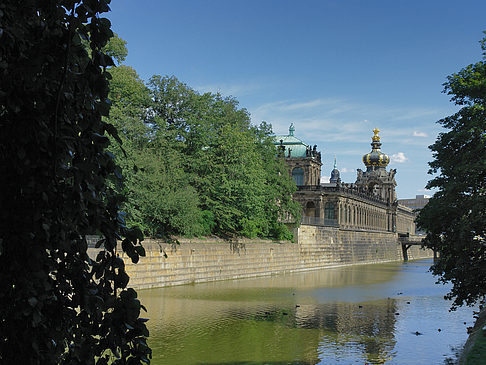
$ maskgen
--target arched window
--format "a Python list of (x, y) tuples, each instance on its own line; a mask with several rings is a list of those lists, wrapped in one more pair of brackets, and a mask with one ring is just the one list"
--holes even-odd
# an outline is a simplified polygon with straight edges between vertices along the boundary
[(298, 167), (292, 170), (292, 176), (297, 186), (305, 185), (304, 184), (304, 171), (302, 168)]
[(314, 203), (312, 202), (307, 202), (305, 209), (304, 216), (309, 217), (315, 217), (316, 215), (316, 207)]
[(332, 203), (326, 203), (325, 207), (324, 214), (325, 219), (335, 219), (335, 213), (334, 204)]

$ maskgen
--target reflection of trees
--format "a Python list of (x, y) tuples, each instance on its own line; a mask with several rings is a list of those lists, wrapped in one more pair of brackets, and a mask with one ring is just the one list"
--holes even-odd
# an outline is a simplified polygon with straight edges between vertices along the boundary
[(332, 302), (316, 304), (313, 299), (305, 300), (291, 284), (304, 281), (308, 288), (317, 286), (319, 282), (330, 287), (350, 284), (379, 282), (379, 272), (384, 272), (387, 278), (396, 274), (386, 266), (374, 266), (375, 270), (364, 266), (362, 278), (356, 279), (358, 272), (354, 270), (333, 270), (327, 275), (315, 272), (308, 276), (297, 275), (290, 280), (284, 276), (277, 279), (265, 278), (277, 285), (265, 289), (260, 279), (195, 285), (154, 290), (141, 291), (141, 296), (149, 312), (147, 316), (152, 319), (148, 322), (151, 335), (150, 341), (154, 350), (154, 364), (163, 363), (236, 363), (240, 361), (273, 363), (312, 364), (331, 362), (334, 358), (343, 360), (350, 359), (369, 364), (381, 364), (390, 359), (395, 345), (394, 333), (396, 324), (397, 301), (391, 299), (360, 303), (336, 303)]
[[(395, 345), (394, 333), (395, 329), (397, 304), (395, 300), (391, 299), (362, 303), (339, 303), (303, 304), (297, 307), (293, 304), (278, 304), (189, 300), (159, 296), (143, 299), (148, 306), (150, 315), (156, 322), (148, 321), (156, 357), (163, 363), (171, 363), (171, 359), (185, 359), (190, 363), (196, 359), (223, 364), (225, 358), (234, 361), (263, 359), (277, 362), (285, 359), (288, 363), (317, 364), (322, 356), (341, 358), (361, 359), (360, 363), (381, 364), (390, 359)], [(213, 349), (215, 353), (207, 353), (207, 349)]]

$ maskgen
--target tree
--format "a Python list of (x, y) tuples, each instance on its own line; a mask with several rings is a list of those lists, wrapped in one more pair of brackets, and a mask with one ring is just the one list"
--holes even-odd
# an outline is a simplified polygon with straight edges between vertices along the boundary
[(115, 33), (108, 41), (106, 45), (102, 49), (105, 54), (109, 56), (115, 61), (119, 64), (123, 62), (126, 58), (128, 54), (127, 46), (127, 42), (121, 38)]
[[(238, 106), (238, 101), (231, 97), (208, 93), (200, 94), (175, 78), (155, 75), (151, 78), (148, 84), (153, 102), (149, 115), (150, 137), (149, 143), (159, 155), (163, 149), (167, 157), (160, 159), (165, 166), (167, 176), (177, 180), (171, 182), (172, 190), (166, 200), (173, 194), (177, 195), (177, 187), (181, 188), (182, 196), (198, 195), (188, 200), (197, 203), (200, 214), (192, 206), (184, 224), (191, 229), (185, 232), (231, 236), (290, 238), (291, 234), (283, 222), (288, 214), (297, 215), (299, 207), (290, 199), (295, 187), (285, 170), (283, 161), (276, 159), (276, 152), (271, 140), (271, 126), (264, 124), (260, 128), (251, 126), (249, 113)], [(156, 184), (149, 184), (145, 190), (148, 197), (155, 194), (148, 191)], [(176, 198), (176, 206), (188, 202)]]
[[(149, 361), (150, 353), (146, 340), (148, 333), (143, 319), (139, 317), (142, 307), (134, 290), (126, 288), (129, 278), (116, 251), (117, 239), (124, 237), (122, 247), (135, 263), (144, 252), (139, 231), (127, 229), (118, 208), (122, 198), (107, 185), (107, 180), (120, 173), (111, 153), (106, 150), (109, 143), (108, 134), (119, 141), (115, 128), (101, 119), (109, 112), (107, 67), (113, 66), (112, 58), (102, 52), (112, 34), (109, 20), (99, 16), (109, 10), (109, 0), (48, 1), (32, 0), (27, 1), (5, 0), (0, 5), (0, 173), (3, 182), (0, 198), (0, 312), (0, 362), (7, 364), (138, 364)], [(95, 233), (103, 236), (98, 243), (103, 248), (94, 261), (88, 257), (86, 235)]]
[(236, 99), (210, 93), (200, 94), (174, 77), (153, 76), (146, 87), (134, 69), (124, 65), (111, 68), (110, 95), (112, 106), (108, 120), (117, 127), (123, 148), (114, 143), (110, 148), (124, 172), (124, 187), (113, 185), (126, 199), (124, 207), (127, 213), (127, 221), (140, 227), (147, 234), (153, 236), (183, 235), (188, 236), (218, 234), (224, 236), (270, 237), (281, 239), (291, 239), (291, 234), (284, 222), (288, 215), (297, 216), (300, 207), (290, 199), (296, 187), (286, 172), (285, 164), (281, 159), (277, 159), (271, 136), (271, 125), (263, 124), (259, 127), (251, 126), (248, 111), (240, 108)]
[(139, 227), (149, 236), (167, 236), (172, 234), (193, 236), (201, 234), (200, 223), (199, 198), (194, 188), (190, 186), (183, 165), (183, 157), (177, 146), (176, 129), (167, 130), (165, 121), (153, 114), (154, 105), (150, 92), (133, 68), (123, 65), (110, 69), (111, 78), (110, 85), (110, 98), (113, 103), (108, 120), (118, 128), (123, 147), (113, 144), (110, 148), (123, 168), (124, 185), (118, 187), (118, 191), (125, 196), (124, 209), (127, 213), (127, 221)]
[(432, 267), (433, 273), (440, 276), (439, 282), (450, 282), (454, 285), (446, 297), (453, 300), (453, 309), (464, 304), (472, 305), (479, 300), (484, 300), (486, 293), (486, 61), (486, 36), (481, 42), (484, 60), (468, 66), (457, 73), (449, 76), (443, 91), (452, 96), (451, 100), (461, 107), (458, 112), (439, 121), (449, 131), (440, 133), (435, 143), (429, 147), (433, 152), (434, 160), (428, 164), (432, 167), (428, 173), (439, 174), (428, 183), (427, 189), (439, 189), (421, 211), (417, 219), (418, 225), (426, 230), (425, 246), (438, 251), (440, 256), (438, 260)]
[[(131, 148), (140, 148), (145, 145), (150, 136), (150, 129), (147, 124), (148, 118), (148, 110), (152, 103), (149, 89), (147, 88), (134, 69), (128, 66), (122, 65), (108, 69), (111, 79), (109, 83), (110, 89), (109, 98), (111, 102), (110, 114), (106, 119), (115, 126), (122, 141), (123, 148), (127, 150)], [(114, 143), (109, 147), (121, 151), (119, 144)]]

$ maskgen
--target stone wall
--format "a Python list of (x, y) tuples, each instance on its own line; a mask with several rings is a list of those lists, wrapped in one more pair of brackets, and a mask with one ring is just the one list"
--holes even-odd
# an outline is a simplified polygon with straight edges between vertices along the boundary
[[(132, 264), (130, 259), (123, 255), (130, 278), (130, 286), (137, 288), (151, 288), (211, 281), (244, 278), (318, 269), (327, 267), (403, 260), (401, 245), (397, 243), (397, 237), (395, 233), (346, 230), (334, 228), (302, 225), (298, 233), (298, 242), (294, 243), (286, 242), (282, 243), (258, 240), (241, 240), (232, 243), (219, 240), (183, 240), (180, 245), (173, 245), (153, 240), (145, 240), (146, 257), (141, 257), (139, 264)], [(432, 252), (423, 250), (418, 246), (414, 246), (408, 250), (409, 259), (432, 257)]]

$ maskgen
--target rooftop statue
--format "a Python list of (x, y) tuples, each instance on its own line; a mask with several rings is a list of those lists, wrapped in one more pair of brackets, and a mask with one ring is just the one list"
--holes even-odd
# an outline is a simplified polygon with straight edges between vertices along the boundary
[(289, 136), (293, 136), (294, 134), (295, 128), (293, 124), (294, 123), (291, 123), (289, 129)]

